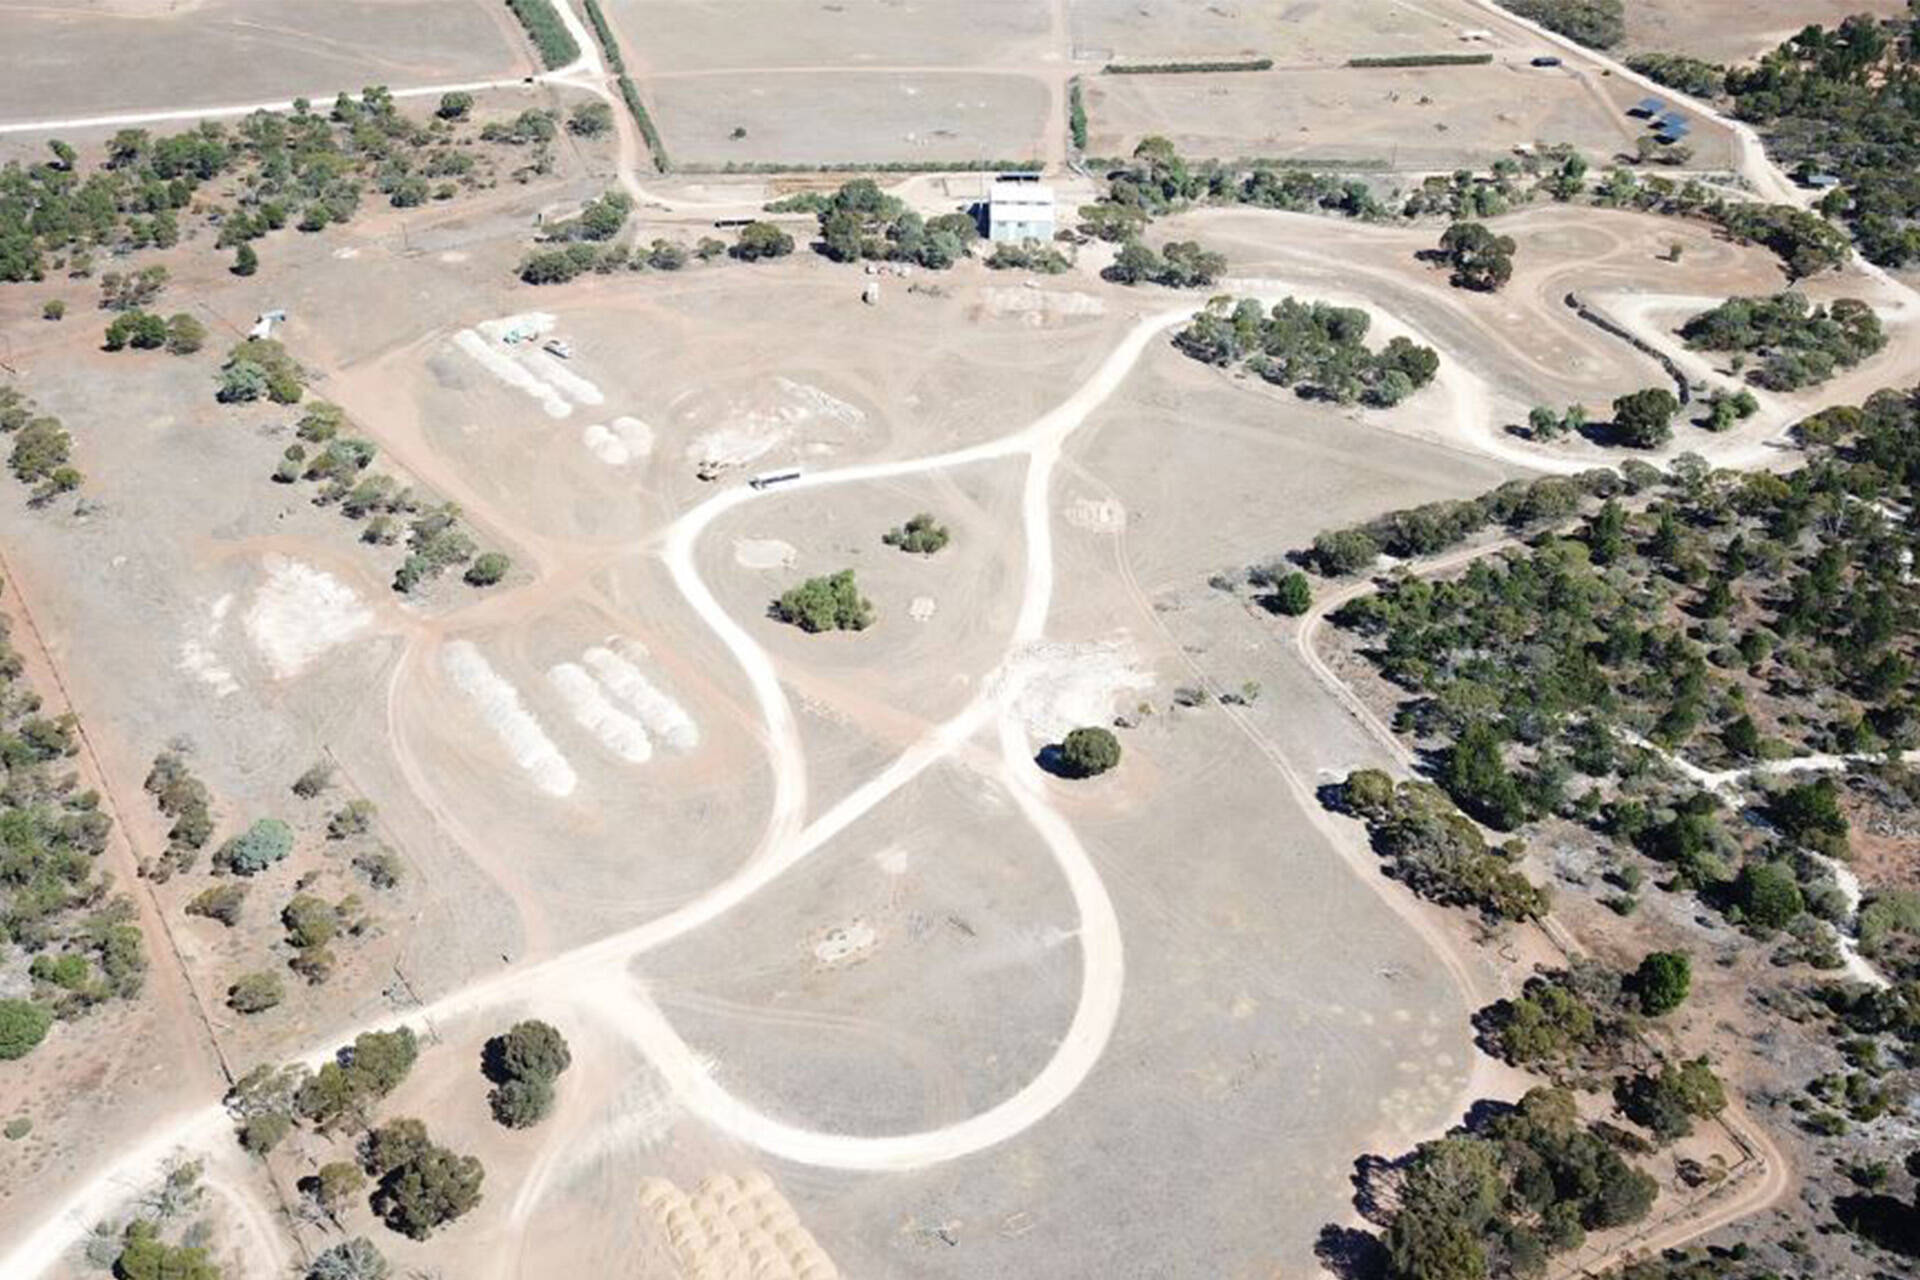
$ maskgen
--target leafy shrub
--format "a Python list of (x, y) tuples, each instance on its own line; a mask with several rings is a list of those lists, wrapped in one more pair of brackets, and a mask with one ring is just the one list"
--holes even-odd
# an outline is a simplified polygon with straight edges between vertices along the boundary
[(0, 1060), (18, 1059), (30, 1052), (43, 1040), (53, 1021), (52, 1012), (43, 1005), (19, 999), (0, 999)]
[(248, 876), (255, 874), (283, 859), (290, 853), (294, 842), (293, 832), (284, 821), (274, 818), (264, 818), (254, 822), (246, 832), (227, 841), (215, 855), (215, 865), (239, 875)]
[(913, 516), (903, 525), (890, 530), (882, 536), (884, 544), (912, 553), (930, 555), (944, 548), (949, 540), (949, 532), (946, 527), (937, 523), (931, 514), (922, 512)]

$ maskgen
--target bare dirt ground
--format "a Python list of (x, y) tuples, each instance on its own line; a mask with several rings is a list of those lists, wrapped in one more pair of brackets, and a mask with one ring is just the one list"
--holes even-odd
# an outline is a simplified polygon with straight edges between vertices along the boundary
[(531, 52), (505, 6), (478, 0), (213, 0), (184, 4), (54, 4), (39, 0), (3, 0), (0, 21), (8, 33), (7, 75), (0, 79), (0, 122), (131, 110), (324, 95), (374, 84), (399, 85), (517, 75), (532, 69)]
[(1680, 0), (1644, 0), (1627, 6), (1627, 48), (1633, 51), (1677, 52), (1726, 63), (1744, 62), (1772, 49), (1812, 23), (1833, 27), (1851, 15), (1867, 13), (1890, 17), (1905, 13), (1906, 5), (1898, 0), (1707, 0), (1690, 3)]
[(1091, 60), (1150, 61), (1199, 60), (1238, 56), (1267, 56), (1281, 63), (1344, 62), (1353, 56), (1425, 54), (1458, 51), (1463, 30), (1484, 29), (1489, 25), (1474, 18), (1470, 8), (1454, 0), (1414, 3), (1397, 0), (1300, 0), (1274, 5), (1244, 3), (1193, 5), (1166, 0), (1069, 0), (1070, 22), (1075, 49)]
[(869, 72), (856, 68), (832, 71), (746, 71), (687, 77), (654, 77), (647, 87), (666, 145), (678, 164), (709, 165), (732, 163), (832, 164), (855, 162), (1021, 160), (1043, 157), (1051, 95), (1044, 81), (1024, 76), (961, 72)]
[(1049, 7), (1024, 0), (982, 0), (964, 7), (891, 3), (887, 0), (843, 0), (830, 6), (809, 7), (805, 21), (771, 20), (766, 6), (756, 0), (612, 0), (604, 6), (634, 48), (634, 66), (657, 75), (725, 69), (885, 66), (962, 66), (978, 68), (1043, 59), (1051, 48)]
[[(1635, 139), (1645, 128), (1624, 113), (1636, 96), (1627, 88), (1597, 92), (1584, 76), (1563, 68), (1537, 69), (1517, 60), (1487, 66), (1408, 69), (1293, 69), (1253, 74), (1092, 77), (1086, 82), (1093, 154), (1124, 155), (1147, 133), (1170, 137), (1183, 154), (1231, 158), (1250, 156), (1378, 163), (1397, 170), (1484, 167), (1520, 146), (1566, 142), (1601, 160), (1632, 153)], [(1700, 167), (1725, 166), (1729, 157), (1708, 132), (1694, 152)]]
[[(21, 385), (69, 422), (88, 481), (86, 514), (0, 503), (0, 528), (113, 786), (132, 794), (158, 745), (186, 732), (227, 829), (266, 811), (302, 820), (301, 866), (328, 874), (326, 850), (285, 786), (324, 749), (411, 867), (359, 969), (221, 1036), (248, 1058), (317, 1057), (361, 1026), (410, 1018), (431, 1044), (386, 1114), (415, 1114), (490, 1170), (482, 1207), (423, 1246), (349, 1215), (400, 1263), (491, 1276), (691, 1270), (757, 1231), (808, 1262), (797, 1228), (846, 1275), (1293, 1274), (1309, 1270), (1314, 1232), (1346, 1216), (1352, 1155), (1411, 1143), (1456, 1120), (1467, 1101), (1523, 1088), (1471, 1050), (1465, 1015), (1513, 981), (1442, 918), (1383, 882), (1358, 830), (1319, 807), (1315, 785), (1391, 754), (1273, 625), (1203, 586), (1207, 573), (1387, 507), (1476, 493), (1510, 475), (1593, 465), (1592, 445), (1535, 448), (1500, 431), (1533, 403), (1600, 399), (1658, 380), (1656, 367), (1572, 318), (1564, 290), (1654, 300), (1774, 286), (1771, 261), (1682, 222), (1547, 207), (1509, 218), (1522, 272), (1504, 296), (1462, 296), (1413, 256), (1434, 234), (1245, 211), (1200, 212), (1157, 229), (1224, 248), (1240, 291), (1356, 300), (1443, 352), (1443, 378), (1391, 415), (1343, 411), (1241, 383), (1171, 351), (1166, 338), (1197, 298), (1068, 275), (1033, 287), (968, 263), (917, 294), (890, 278), (879, 307), (860, 304), (861, 273), (811, 257), (597, 278), (535, 292), (510, 279), (532, 219), (602, 187), (606, 158), (575, 155), (559, 182), (273, 243), (263, 274), (242, 282), (188, 245), (162, 308), (191, 307), (222, 337), (196, 358), (100, 352), (83, 282), (0, 293), (0, 332)], [(268, 304), (288, 307), (287, 345), (382, 452), (380, 466), (460, 503), (477, 539), (513, 554), (515, 574), (489, 594), (447, 580), (410, 602), (387, 590), (395, 554), (361, 546), (349, 521), (268, 480), (294, 413), (212, 403), (218, 349)], [(305, 1136), (268, 1171), (237, 1169), (219, 1111), (154, 1094), (155, 1125), (72, 1118), (40, 1135), (65, 1161), (13, 1202), (34, 1272), (180, 1141), (219, 1151), (237, 1246), (262, 1259), (326, 1244), (316, 1228), (274, 1242), (268, 1178), (283, 1191), (328, 1151)], [(575, 1045), (554, 1118), (523, 1134), (490, 1123), (476, 1061), (483, 1039), (523, 1015), (552, 1019)], [(855, 566), (879, 616), (866, 632), (804, 637), (765, 616), (767, 600), (808, 574)], [(1121, 770), (1090, 785), (1047, 778), (1032, 759), (1064, 727), (1125, 714)], [(922, 507), (952, 524), (955, 544), (925, 563), (879, 545), (880, 533)], [(1775, 403), (1740, 433), (1675, 442), (1752, 466), (1796, 406)], [(535, 320), (574, 344), (572, 360), (506, 351), (497, 334)], [(745, 1202), (730, 1242), (687, 1224), (729, 1196)], [(208, 943), (184, 973), (223, 985), (242, 957)], [(1913, 342), (1852, 376), (1912, 380)], [(1187, 685), (1236, 691), (1249, 705), (1175, 705)], [(791, 487), (756, 493), (740, 478), (774, 466), (804, 471)], [(693, 233), (700, 214), (666, 209), (642, 229)], [(37, 318), (54, 294), (71, 300), (63, 324)]]

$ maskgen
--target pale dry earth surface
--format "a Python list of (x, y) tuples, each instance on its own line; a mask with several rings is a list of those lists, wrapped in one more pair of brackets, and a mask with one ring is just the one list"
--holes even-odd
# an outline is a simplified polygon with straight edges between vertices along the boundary
[[(756, 205), (762, 190), (637, 176), (631, 135), (620, 148), (565, 146), (554, 177), (457, 204), (276, 240), (261, 276), (237, 280), (203, 241), (174, 250), (167, 306), (191, 307), (218, 335), (199, 356), (100, 352), (94, 284), (62, 278), (0, 293), (7, 372), (75, 432), (86, 501), (34, 512), (10, 489), (0, 504), (11, 591), (31, 607), (142, 853), (164, 829), (138, 787), (156, 750), (184, 735), (226, 833), (265, 813), (294, 823), (299, 851), (253, 890), (278, 905), (308, 873), (335, 896), (355, 882), (290, 781), (324, 753), (409, 868), (338, 975), (249, 1020), (218, 1004), (238, 973), (286, 958), (267, 910), (233, 933), (180, 913), (205, 869), (153, 890), (146, 906), (178, 927), (181, 963), (157, 955), (152, 1003), (66, 1027), (0, 1078), (0, 1110), (35, 1114), (34, 1139), (0, 1148), (0, 1272), (81, 1274), (70, 1241), (180, 1149), (206, 1151), (232, 1274), (263, 1275), (337, 1237), (274, 1212), (322, 1148), (242, 1164), (218, 1108), (214, 1053), (180, 1025), (202, 1006), (227, 1063), (317, 1058), (361, 1028), (406, 1019), (432, 1035), (420, 1065), (382, 1113), (415, 1116), (489, 1170), (482, 1206), (423, 1245), (348, 1213), (399, 1264), (481, 1276), (690, 1275), (753, 1256), (779, 1276), (1303, 1275), (1322, 1224), (1347, 1220), (1353, 1157), (1402, 1149), (1456, 1121), (1468, 1100), (1523, 1089), (1473, 1050), (1466, 1014), (1510, 987), (1513, 973), (1380, 877), (1357, 827), (1324, 813), (1314, 789), (1360, 765), (1399, 765), (1278, 628), (1204, 585), (1209, 573), (1300, 546), (1326, 526), (1616, 458), (1583, 441), (1543, 450), (1504, 431), (1537, 402), (1603, 404), (1663, 376), (1654, 363), (1575, 318), (1563, 298), (1575, 288), (1663, 347), (1693, 299), (1780, 287), (1773, 259), (1686, 222), (1543, 206), (1502, 221), (1522, 265), (1503, 295), (1464, 296), (1412, 255), (1435, 234), (1249, 211), (1195, 212), (1153, 230), (1221, 248), (1240, 292), (1352, 302), (1442, 352), (1439, 382), (1387, 414), (1322, 406), (1195, 364), (1168, 342), (1195, 296), (1113, 287), (1086, 270), (1032, 284), (965, 263), (923, 293), (890, 279), (880, 306), (860, 303), (861, 273), (814, 257), (592, 278), (535, 293), (511, 278), (533, 220), (622, 180), (653, 198), (638, 236), (709, 234), (712, 204)], [(1496, 27), (1471, 5), (1301, 5), (1225, 23), (1216, 7), (1100, 3), (936, 9), (850, 0), (790, 26), (752, 21), (755, 5), (609, 3), (670, 143), (722, 164), (734, 123), (787, 159), (990, 154), (1057, 141), (1060, 86), (1080, 45), (1141, 57), (1260, 52), (1303, 62), (1423, 48), (1462, 22)], [(342, 514), (270, 479), (296, 413), (213, 403), (218, 352), (268, 306), (290, 311), (284, 342), (398, 476), (459, 504), (478, 541), (513, 555), (510, 578), (484, 593), (447, 578), (411, 599), (389, 589), (397, 553), (365, 546)], [(1813, 396), (1774, 399), (1733, 434), (1680, 429), (1672, 449), (1754, 467), (1805, 409), (1920, 377), (1909, 302), (1888, 282), (1851, 273), (1814, 286), (1882, 303), (1896, 337), (1887, 352)], [(446, 51), (414, 55), (370, 21), (314, 75), (414, 82), (511, 71), (529, 55), (490, 6), (441, 3)], [(526, 1015), (553, 1020), (574, 1046), (554, 1117), (524, 1134), (491, 1123), (477, 1063), (486, 1038)], [(287, 89), (195, 75), (185, 55), (113, 101), (38, 89), (40, 114), (242, 100)], [(807, 636), (767, 616), (780, 591), (852, 567), (877, 619), (862, 633)], [(1125, 716), (1123, 767), (1087, 784), (1049, 778), (1032, 758), (1070, 726)], [(202, 50), (194, 21), (249, 41), (263, 6), (88, 6), (87, 22), (155, 22)], [(881, 533), (923, 509), (951, 528), (949, 548), (925, 559), (882, 545)], [(1245, 707), (1178, 706), (1176, 688), (1260, 689)], [(571, 360), (500, 342), (516, 330), (565, 336)], [(1220, 146), (1265, 126), (1263, 110), (1231, 108)], [(15, 5), (60, 48), (68, 16)], [(804, 479), (760, 493), (743, 477), (790, 466)], [(573, 101), (545, 85), (488, 104)], [(1591, 93), (1579, 104), (1602, 147), (1610, 127)], [(297, 34), (307, 6), (272, 10)]]

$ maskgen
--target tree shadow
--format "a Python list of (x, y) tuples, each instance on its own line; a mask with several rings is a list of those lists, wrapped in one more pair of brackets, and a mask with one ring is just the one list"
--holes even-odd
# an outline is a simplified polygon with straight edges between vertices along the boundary
[(1313, 1252), (1324, 1269), (1339, 1280), (1383, 1280), (1387, 1273), (1388, 1254), (1384, 1246), (1376, 1236), (1358, 1229), (1328, 1224), (1321, 1229)]
[(482, 1047), (480, 1055), (480, 1067), (485, 1078), (495, 1085), (502, 1085), (514, 1078), (505, 1063), (506, 1040), (504, 1036), (497, 1035), (488, 1039)]
[(1076, 781), (1083, 776), (1068, 763), (1062, 743), (1053, 743), (1042, 747), (1034, 758), (1036, 765), (1042, 770), (1052, 776), (1063, 780)]
[(1902, 1200), (1883, 1194), (1856, 1194), (1837, 1198), (1834, 1203), (1834, 1211), (1840, 1222), (1855, 1234), (1877, 1246), (1907, 1257), (1920, 1258), (1920, 1210)]

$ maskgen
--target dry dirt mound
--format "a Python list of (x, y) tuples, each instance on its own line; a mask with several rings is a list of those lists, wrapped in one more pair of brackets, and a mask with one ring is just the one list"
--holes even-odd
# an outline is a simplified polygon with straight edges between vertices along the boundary
[(686, 1280), (837, 1280), (841, 1273), (798, 1219), (790, 1203), (763, 1172), (755, 1171), (740, 1178), (715, 1173), (702, 1181), (690, 1198), (671, 1181), (652, 1177), (643, 1181), (639, 1199), (662, 1228)]
[(244, 619), (247, 633), (277, 679), (297, 675), (322, 654), (362, 633), (372, 624), (373, 614), (350, 587), (324, 571), (281, 556), (270, 556), (265, 560), (266, 580), (257, 591)]

